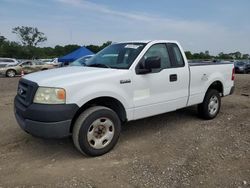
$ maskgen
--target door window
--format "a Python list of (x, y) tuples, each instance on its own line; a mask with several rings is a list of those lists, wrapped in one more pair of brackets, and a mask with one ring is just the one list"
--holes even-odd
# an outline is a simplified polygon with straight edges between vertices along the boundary
[[(148, 50), (143, 57), (140, 62), (143, 64), (146, 59), (150, 57), (160, 57), (161, 61), (161, 68), (159, 69), (163, 69), (170, 68), (171, 66), (169, 55), (165, 44), (156, 44), (152, 46), (148, 49)], [(156, 70), (152, 70), (152, 72), (156, 72), (160, 70), (158, 69), (154, 69)]]
[(25, 62), (21, 64), (21, 65), (25, 67), (33, 65), (32, 64), (32, 63), (28, 61), (29, 62)]

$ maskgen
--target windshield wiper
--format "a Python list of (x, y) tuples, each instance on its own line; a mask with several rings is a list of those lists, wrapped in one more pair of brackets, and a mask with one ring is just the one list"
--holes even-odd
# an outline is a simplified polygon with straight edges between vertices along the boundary
[(100, 67), (107, 68), (111, 68), (111, 67), (105, 64), (96, 63), (94, 64), (87, 65), (85, 66), (94, 67)]

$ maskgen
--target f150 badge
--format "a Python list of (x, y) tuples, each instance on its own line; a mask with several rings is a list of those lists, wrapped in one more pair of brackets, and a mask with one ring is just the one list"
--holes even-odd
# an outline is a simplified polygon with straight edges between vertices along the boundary
[(130, 79), (126, 79), (124, 80), (120, 80), (120, 84), (132, 83), (131, 82), (131, 80)]

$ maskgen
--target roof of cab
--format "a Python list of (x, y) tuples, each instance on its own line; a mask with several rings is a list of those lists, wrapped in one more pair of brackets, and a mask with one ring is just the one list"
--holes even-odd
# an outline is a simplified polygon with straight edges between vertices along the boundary
[(127, 41), (117, 42), (113, 42), (117, 44), (118, 43), (152, 43), (150, 42), (155, 43), (170, 43), (168, 42), (173, 43), (179, 43), (177, 41), (169, 40), (137, 40), (133, 41)]

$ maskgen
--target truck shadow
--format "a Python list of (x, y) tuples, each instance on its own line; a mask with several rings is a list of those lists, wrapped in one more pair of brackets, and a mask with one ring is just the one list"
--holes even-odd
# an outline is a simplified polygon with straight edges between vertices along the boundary
[(170, 129), (169, 130), (177, 128), (178, 126), (182, 126), (184, 122), (185, 123), (193, 121), (198, 121), (202, 120), (197, 116), (197, 107), (195, 106), (194, 106), (182, 109), (172, 112), (162, 114), (155, 116), (150, 117), (143, 119), (133, 121), (126, 123), (128, 124), (123, 125), (121, 135), (124, 139), (120, 139), (120, 143), (127, 140), (128, 139), (132, 139), (139, 136), (151, 135), (152, 134), (162, 130), (166, 128)]

